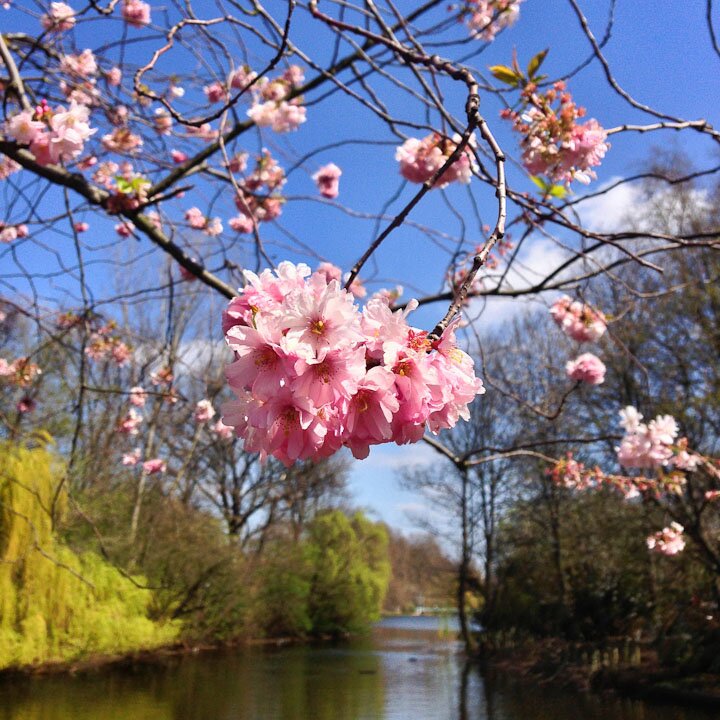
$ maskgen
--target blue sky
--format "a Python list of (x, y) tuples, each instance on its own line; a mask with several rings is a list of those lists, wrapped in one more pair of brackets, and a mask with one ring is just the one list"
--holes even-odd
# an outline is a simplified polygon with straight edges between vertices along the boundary
[[(354, 138), (362, 142), (318, 153), (290, 173), (286, 190), (289, 200), (281, 220), (282, 227), (346, 270), (354, 263), (376, 231), (373, 221), (354, 219), (318, 198), (310, 174), (331, 160), (343, 168), (340, 202), (357, 212), (375, 214), (402, 185), (393, 156), (398, 140), (370, 113), (340, 93), (320, 105), (312, 104), (324, 91), (309, 94), (308, 122), (288, 137), (254, 132), (242, 137), (242, 146), (254, 152), (264, 145), (273, 149), (288, 168), (310, 151), (341, 138)], [(720, 59), (713, 53), (705, 24), (705, 0), (618, 0), (612, 40), (604, 50), (619, 84), (640, 101), (687, 119), (705, 118), (720, 126)], [(508, 62), (515, 47), (522, 64), (540, 50), (551, 48), (544, 69), (551, 77), (562, 76), (590, 54), (590, 47), (567, 0), (525, 0), (519, 22), (468, 63), (487, 77), (487, 66)], [(406, 511), (417, 507), (421, 500), (398, 487), (398, 469), (431, 463), (434, 455), (427, 446), (374, 448), (368, 460), (353, 464), (351, 487), (356, 500), (393, 525), (410, 529)], [(413, 226), (393, 233), (377, 254), (377, 266), (367, 266), (372, 289), (399, 283), (407, 287), (406, 296), (440, 290), (446, 257)], [(656, 147), (685, 149), (701, 168), (717, 162), (717, 150), (699, 134), (667, 132), (616, 137), (590, 191), (613, 179), (637, 172)], [(463, 235), (467, 248), (482, 239), (465, 188), (457, 186), (429, 195), (409, 218), (454, 236)], [(609, 88), (597, 61), (569, 83), (576, 101), (605, 127), (630, 122), (648, 123), (652, 119), (632, 108)], [(134, 254), (148, 251), (147, 241), (116, 243), (111, 223), (93, 220), (93, 231), (101, 235), (96, 244), (110, 243), (111, 249), (95, 252), (101, 262), (93, 268), (92, 290), (102, 298), (113, 272), (114, 258), (129, 246)], [(292, 38), (302, 50), (319, 57), (330, 57), (333, 36), (299, 9)], [(77, 49), (118, 38), (127, 28), (118, 20), (109, 19), (82, 24), (77, 31)], [(594, 221), (626, 213), (638, 199), (632, 192), (618, 193), (588, 208), (586, 217)], [(516, 139), (498, 115), (501, 106), (495, 98), (483, 96), (481, 108), (502, 146), (512, 154), (517, 150)], [(287, 234), (270, 226), (265, 237), (273, 261), (307, 259), (299, 250), (287, 248)], [(596, 36), (602, 37), (610, 5), (609, 0), (581, 0)], [(79, 293), (63, 297), (62, 287), (77, 288), (73, 279), (60, 277), (37, 283), (43, 295), (71, 305)], [(16, 247), (28, 269), (37, 273), (48, 269), (49, 255), (26, 242)], [(188, 198), (174, 201), (170, 210), (180, 217), (184, 208), (212, 198), (212, 189), (198, 180)], [(0, 12), (2, 29), (35, 31), (37, 20), (13, 10)], [(189, 78), (200, 61), (180, 52), (163, 60), (165, 69)], [(472, 190), (484, 223), (493, 223), (494, 201), (489, 188), (473, 183)], [(480, 321), (480, 334), (526, 308), (524, 302), (514, 302)], [(415, 112), (408, 100), (382, 80), (374, 86), (391, 108)], [(66, 257), (72, 256), (71, 236), (52, 230), (38, 237)], [(435, 306), (419, 310), (412, 320), (418, 326), (431, 327), (446, 308)], [(462, 88), (446, 86), (448, 108), (460, 117), (464, 100)], [(531, 263), (552, 263), (552, 252), (539, 242), (525, 258)], [(145, 61), (158, 40), (130, 46), (133, 62)], [(157, 253), (151, 253), (146, 261), (149, 271), (135, 282), (153, 284), (159, 264)], [(226, 219), (232, 214), (229, 192), (217, 200), (215, 213)], [(510, 167), (509, 180), (517, 189), (533, 189), (519, 170)], [(0, 292), (26, 294), (28, 286), (15, 277)], [(413, 188), (405, 187), (388, 211), (397, 211), (412, 196)], [(253, 39), (246, 38), (252, 65), (257, 66), (262, 52)], [(55, 193), (43, 202), (48, 214), (61, 207), (63, 198)], [(0, 266), (4, 275), (12, 265), (10, 250), (0, 250)], [(247, 245), (235, 245), (236, 261), (250, 264)], [(129, 38), (151, 38), (152, 31), (129, 29)], [(201, 240), (188, 234), (182, 240), (202, 253)], [(266, 6), (280, 16), (286, 4), (273, 0)], [(238, 62), (243, 56), (239, 46), (225, 45)], [(194, 5), (211, 16), (214, 3), (205, 2)], [(720, 9), (715, 9), (715, 31), (720, 33)], [(152, 2), (155, 19), (162, 17), (159, 3)], [(457, 39), (464, 36), (462, 26), (453, 30)], [(409, 1), (398, 4), (401, 9), (417, 6)], [(449, 210), (448, 202), (458, 209), (458, 216)], [(446, 13), (444, 6), (436, 12), (439, 19)]]

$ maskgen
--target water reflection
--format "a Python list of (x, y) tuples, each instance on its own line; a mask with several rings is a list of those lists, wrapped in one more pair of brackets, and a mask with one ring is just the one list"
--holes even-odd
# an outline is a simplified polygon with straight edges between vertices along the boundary
[(384, 623), (372, 636), (345, 645), (297, 646), (254, 648), (173, 658), (167, 665), (75, 676), (6, 681), (0, 684), (0, 720), (485, 720), (634, 720), (710, 720), (711, 714), (557, 692), (495, 678), (483, 678), (474, 666), (462, 662), (458, 643), (431, 618), (409, 618)]

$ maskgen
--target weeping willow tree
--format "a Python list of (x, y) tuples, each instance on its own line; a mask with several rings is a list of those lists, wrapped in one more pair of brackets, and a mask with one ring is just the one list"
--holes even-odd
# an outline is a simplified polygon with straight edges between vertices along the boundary
[(78, 554), (62, 543), (53, 532), (51, 508), (56, 518), (62, 516), (67, 500), (63, 493), (57, 493), (63, 466), (47, 447), (31, 447), (1, 442), (0, 447), (0, 668), (48, 662), (73, 660), (92, 654), (112, 654), (161, 645), (173, 641), (179, 628), (171, 623), (161, 624), (148, 618), (148, 608), (152, 598), (152, 592), (143, 588), (140, 577), (134, 583), (93, 552)]

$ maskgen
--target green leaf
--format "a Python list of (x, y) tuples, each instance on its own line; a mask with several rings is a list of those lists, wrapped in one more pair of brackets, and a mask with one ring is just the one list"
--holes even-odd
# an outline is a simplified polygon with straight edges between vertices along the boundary
[(531, 174), (530, 178), (533, 183), (540, 189), (545, 193), (548, 189), (548, 185), (541, 177), (532, 175)]
[(561, 199), (565, 198), (568, 194), (568, 190), (565, 186), (561, 185), (554, 185), (549, 188), (548, 192), (550, 196), (555, 197)]
[(513, 87), (517, 86), (523, 75), (519, 75), (511, 68), (504, 65), (495, 65), (488, 68), (495, 78)]
[(541, 66), (545, 59), (549, 51), (549, 48), (546, 49), (540, 52), (533, 57), (530, 61), (527, 68), (527, 72), (528, 76), (531, 81), (535, 79), (535, 75)]

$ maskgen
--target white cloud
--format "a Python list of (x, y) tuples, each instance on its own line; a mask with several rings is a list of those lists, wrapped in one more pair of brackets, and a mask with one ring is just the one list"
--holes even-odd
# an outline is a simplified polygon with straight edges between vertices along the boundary
[(600, 187), (599, 191), (613, 187), (603, 194), (584, 200), (580, 199), (574, 207), (581, 219), (584, 226), (593, 231), (600, 232), (612, 232), (617, 230), (626, 223), (628, 216), (637, 212), (639, 206), (643, 204), (642, 191), (637, 184), (625, 183), (612, 187), (623, 178), (614, 177), (607, 183)]

